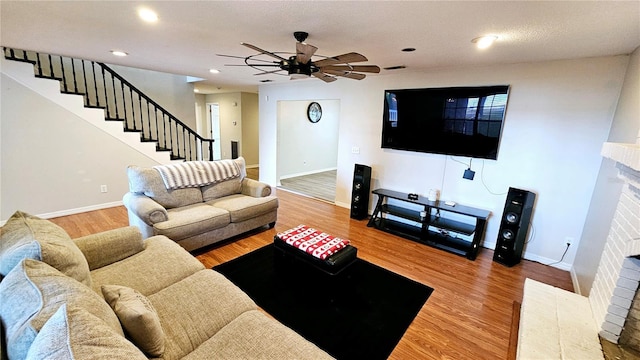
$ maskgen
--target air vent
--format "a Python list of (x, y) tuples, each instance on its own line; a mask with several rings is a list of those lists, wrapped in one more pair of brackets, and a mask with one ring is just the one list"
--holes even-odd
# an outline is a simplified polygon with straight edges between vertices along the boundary
[(395, 70), (407, 68), (406, 67), (405, 65), (399, 65), (397, 66), (385, 67), (384, 70)]

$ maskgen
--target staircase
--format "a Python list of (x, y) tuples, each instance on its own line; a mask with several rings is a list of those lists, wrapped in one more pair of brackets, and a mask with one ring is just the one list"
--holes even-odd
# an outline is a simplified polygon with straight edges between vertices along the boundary
[(67, 94), (82, 95), (85, 108), (104, 110), (104, 122), (121, 124), (121, 129), (126, 133), (139, 134), (140, 143), (155, 144), (155, 151), (169, 154), (169, 160), (213, 160), (213, 139), (205, 139), (106, 65), (102, 63), (56, 55), (6, 48), (3, 49), (5, 59), (32, 64), (36, 78), (59, 80), (60, 93)]

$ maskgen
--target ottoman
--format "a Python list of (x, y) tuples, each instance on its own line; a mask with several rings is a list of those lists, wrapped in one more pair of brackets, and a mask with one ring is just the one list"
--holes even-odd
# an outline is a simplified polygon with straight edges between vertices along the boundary
[(351, 246), (349, 240), (338, 238), (328, 234), (309, 227), (305, 225), (301, 225), (278, 234), (274, 236), (274, 247), (287, 256), (293, 257), (311, 265), (331, 275), (335, 275), (339, 273), (356, 260), (357, 256), (357, 248)]

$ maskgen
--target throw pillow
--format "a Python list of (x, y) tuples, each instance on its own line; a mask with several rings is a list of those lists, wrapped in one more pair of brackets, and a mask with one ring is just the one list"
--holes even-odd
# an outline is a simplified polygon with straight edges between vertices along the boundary
[(151, 303), (144, 295), (133, 289), (124, 286), (112, 285), (102, 285), (102, 292), (105, 299), (110, 305), (120, 320), (123, 327), (129, 336), (140, 349), (151, 356), (160, 357), (164, 353), (165, 345), (165, 337), (158, 314)]
[(28, 351), (26, 359), (31, 360), (85, 359), (147, 359), (139, 349), (121, 335), (115, 332), (101, 320), (84, 309), (80, 308), (69, 309), (64, 303), (44, 325), (36, 337)]
[(22, 259), (27, 258), (38, 260), (48, 264), (65, 274), (91, 287), (91, 279), (88, 264), (83, 254), (66, 232), (59, 226), (51, 222), (17, 210), (2, 228), (0, 236), (0, 274), (6, 276)]
[(4, 326), (7, 354), (10, 359), (24, 359), (28, 350), (37, 334), (47, 321), (58, 309), (63, 303), (71, 307), (85, 308), (109, 326), (117, 333), (124, 336), (122, 329), (117, 317), (102, 297), (88, 287), (69, 277), (45, 263), (31, 259), (23, 259), (0, 283), (0, 317)]

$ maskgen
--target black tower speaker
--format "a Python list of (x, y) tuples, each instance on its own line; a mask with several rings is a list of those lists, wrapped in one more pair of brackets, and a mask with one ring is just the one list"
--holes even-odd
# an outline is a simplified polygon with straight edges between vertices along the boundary
[(352, 192), (351, 205), (351, 218), (360, 220), (368, 218), (368, 212), (371, 176), (371, 167), (365, 165), (355, 164)]
[(510, 267), (515, 265), (520, 262), (530, 223), (535, 198), (535, 194), (531, 192), (514, 188), (509, 188), (498, 234), (497, 243), (494, 254), (493, 260), (497, 262)]

